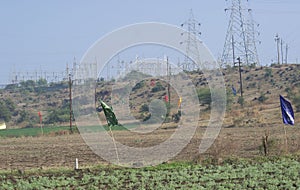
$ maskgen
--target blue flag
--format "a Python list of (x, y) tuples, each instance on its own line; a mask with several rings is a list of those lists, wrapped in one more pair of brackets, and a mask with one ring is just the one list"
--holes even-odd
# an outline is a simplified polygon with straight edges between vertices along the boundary
[(280, 101), (282, 116), (284, 125), (285, 124), (294, 125), (294, 114), (291, 104), (288, 100), (284, 99), (280, 94)]
[(232, 91), (234, 95), (235, 97), (237, 93), (236, 90), (232, 84)]

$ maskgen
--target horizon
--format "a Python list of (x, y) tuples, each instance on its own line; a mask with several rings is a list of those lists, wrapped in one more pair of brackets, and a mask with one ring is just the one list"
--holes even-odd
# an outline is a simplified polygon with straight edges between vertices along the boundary
[[(0, 18), (2, 25), (0, 32), (0, 51), (1, 61), (0, 84), (11, 83), (11, 76), (13, 72), (47, 72), (51, 73), (56, 72), (65, 72), (67, 63), (71, 68), (75, 58), (77, 63), (82, 58), (84, 54), (93, 43), (105, 35), (121, 27), (135, 23), (148, 22), (160, 22), (179, 26), (189, 18), (189, 10), (192, 8), (195, 19), (201, 23), (200, 29), (201, 33), (200, 39), (203, 41), (213, 54), (216, 60), (220, 58), (222, 54), (227, 28), (229, 21), (229, 13), (225, 13), (224, 9), (230, 5), (229, 1), (219, 1), (219, 3), (209, 2), (202, 3), (198, 1), (194, 0), (188, 2), (181, 2), (163, 1), (140, 2), (134, 0), (124, 3), (113, 1), (103, 3), (99, 1), (90, 1), (86, 2), (78, 1), (61, 1), (41, 2), (34, 0), (21, 2), (17, 1), (1, 2), (0, 10)], [(261, 41), (261, 44), (257, 44), (257, 50), (261, 65), (269, 65), (277, 61), (276, 54), (276, 44), (274, 39), (277, 32), (289, 47), (288, 52), (288, 63), (298, 63), (298, 52), (300, 52), (299, 46), (300, 41), (297, 37), (298, 31), (300, 24), (293, 21), (300, 15), (300, 2), (293, 0), (283, 1), (277, 0), (263, 1), (254, 0), (249, 2), (249, 6), (253, 11), (253, 18), (259, 25), (258, 31), (260, 35), (257, 40)]]

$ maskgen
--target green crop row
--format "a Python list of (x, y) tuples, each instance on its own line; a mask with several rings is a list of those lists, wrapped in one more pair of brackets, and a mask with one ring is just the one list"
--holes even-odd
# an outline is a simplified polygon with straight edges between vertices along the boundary
[(133, 169), (131, 168), (119, 168), (105, 167), (81, 170), (77, 171), (57, 172), (48, 173), (46, 172), (38, 172), (18, 174), (13, 175), (8, 173), (0, 174), (0, 189), (92, 189), (300, 189), (300, 162), (290, 159), (282, 159), (274, 162), (270, 161), (261, 163), (240, 163), (220, 165), (207, 165), (207, 166), (192, 164), (185, 164), (173, 166), (160, 166), (148, 168)]

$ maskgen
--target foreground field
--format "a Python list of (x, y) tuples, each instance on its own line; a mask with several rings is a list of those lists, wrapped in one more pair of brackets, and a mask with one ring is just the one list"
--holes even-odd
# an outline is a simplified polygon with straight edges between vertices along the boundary
[(79, 170), (78, 171), (63, 169), (39, 171), (29, 171), (22, 173), (0, 173), (0, 189), (94, 189), (275, 189), (300, 189), (300, 162), (295, 159), (288, 158), (274, 159), (267, 160), (257, 160), (253, 162), (242, 160), (229, 160), (222, 165), (203, 165), (177, 162), (172, 164), (165, 164), (154, 167), (136, 169), (118, 168), (111, 166), (103, 166)]
[[(108, 163), (93, 152), (85, 143), (79, 134), (65, 134), (59, 135), (55, 134), (49, 135), (34, 137), (24, 137), (14, 138), (0, 137), (0, 169), (11, 170), (17, 169), (22, 170), (37, 168), (60, 167), (73, 167), (75, 159), (78, 158), (80, 167)], [(269, 141), (268, 151), (270, 156), (279, 156), (287, 153), (292, 154), (299, 154), (300, 146), (300, 133), (298, 127), (286, 127), (287, 133), (288, 150), (286, 149), (283, 129), (280, 125), (266, 128), (262, 127), (223, 128), (214, 143), (208, 151), (203, 154), (199, 154), (199, 147), (203, 133), (205, 132), (205, 128), (199, 127), (189, 144), (175, 157), (170, 161), (184, 161), (200, 163), (204, 160), (210, 159), (218, 164), (228, 157), (250, 158), (254, 158), (259, 156), (263, 156), (262, 145), (262, 140), (267, 128)], [(126, 131), (114, 131), (114, 136), (117, 141), (132, 147), (147, 147), (152, 146), (161, 141), (166, 139), (172, 135), (175, 129), (172, 128), (168, 129), (161, 129), (154, 133), (143, 135), (134, 135)], [(156, 152), (157, 157), (164, 153)]]

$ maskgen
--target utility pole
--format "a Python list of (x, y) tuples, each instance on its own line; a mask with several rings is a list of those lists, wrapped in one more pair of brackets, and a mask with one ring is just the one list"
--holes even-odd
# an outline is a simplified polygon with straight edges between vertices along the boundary
[(237, 58), (238, 62), (239, 71), (240, 83), (240, 92), (242, 98), (243, 96), (242, 80), (241, 67), (241, 61), (240, 57)]
[(168, 94), (168, 105), (169, 103), (168, 107), (169, 111), (168, 109), (168, 114), (170, 114), (170, 110), (171, 106), (170, 108), (171, 103), (170, 105), (171, 101), (171, 97), (169, 96), (171, 96), (170, 91), (170, 68), (168, 60), (168, 56), (167, 59), (167, 70), (168, 84), (167, 88)]
[(277, 33), (275, 37), (275, 41), (277, 44), (277, 63), (280, 64), (280, 56), (279, 45), (280, 39)]
[(283, 65), (284, 61), (283, 50), (283, 41), (281, 37), (280, 41), (281, 49), (281, 62)]
[(285, 57), (286, 55), (285, 60), (286, 65), (288, 62), (288, 47), (289, 49), (288, 44), (286, 44), (286, 52)]
[(235, 57), (234, 44), (234, 37), (232, 34), (232, 48), (233, 62), (233, 66), (235, 63)]
[(69, 107), (70, 111), (69, 109), (70, 113), (69, 111), (70, 116), (69, 120), (70, 124), (70, 130), (71, 134), (73, 132), (72, 129), (72, 84), (71, 73), (69, 73), (69, 103), (70, 103)]

